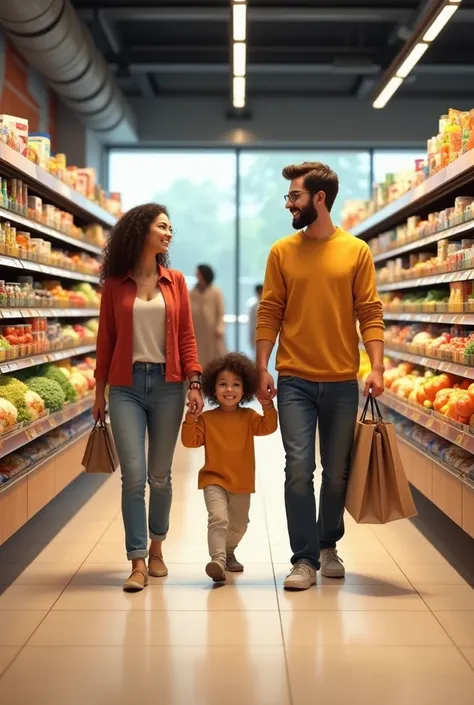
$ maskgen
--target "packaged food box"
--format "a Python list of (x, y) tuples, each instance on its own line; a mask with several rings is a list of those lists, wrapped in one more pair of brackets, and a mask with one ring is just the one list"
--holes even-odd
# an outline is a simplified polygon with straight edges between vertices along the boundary
[(24, 156), (27, 156), (28, 144), (28, 120), (26, 119), (4, 114), (0, 114), (0, 140)]
[(96, 174), (96, 170), (93, 168), (79, 168), (78, 171), (78, 181), (81, 187), (78, 186), (78, 190), (82, 192), (82, 189), (84, 189), (84, 195), (91, 200), (94, 200), (97, 181)]
[(49, 165), (51, 148), (51, 144), (50, 135), (43, 133), (33, 133), (28, 138), (28, 158), (42, 168), (47, 169)]
[(41, 198), (36, 196), (28, 196), (28, 209), (29, 217), (35, 220), (40, 221), (42, 220), (42, 208), (43, 206)]

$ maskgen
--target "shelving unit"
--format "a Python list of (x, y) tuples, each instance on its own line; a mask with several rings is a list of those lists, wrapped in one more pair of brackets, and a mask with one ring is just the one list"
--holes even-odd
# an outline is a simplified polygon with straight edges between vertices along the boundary
[[(45, 458), (0, 485), (0, 545), (6, 540), (73, 480), (82, 470), (81, 462), (87, 435), (86, 431), (66, 444), (56, 449)], [(98, 224), (104, 227), (112, 227), (116, 221), (112, 215), (4, 144), (0, 142), (0, 175), (4, 178), (19, 178), (27, 185), (30, 195), (40, 196), (44, 201), (72, 214), (78, 225)], [(67, 403), (61, 411), (41, 417), (34, 422), (19, 426), (11, 432), (0, 436), (0, 458), (13, 453), (34, 440), (63, 425), (91, 409), (94, 396), (90, 394), (75, 402)], [(0, 206), (0, 220), (9, 222), (18, 229), (30, 232), (57, 245), (95, 255), (101, 255), (101, 248), (84, 238), (74, 237)], [(0, 279), (7, 280), (16, 269), (18, 274), (38, 273), (42, 280), (52, 279), (69, 280), (99, 285), (99, 277), (94, 274), (53, 266), (0, 254)], [(0, 319), (7, 321), (14, 319), (54, 318), (81, 319), (98, 316), (98, 308), (79, 308), (76, 304), (75, 308), (59, 307), (45, 308), (25, 306), (0, 308)], [(0, 374), (13, 374), (26, 368), (93, 353), (96, 343), (87, 343), (76, 347), (4, 361), (0, 365)]]
[[(411, 215), (426, 217), (428, 213), (453, 205), (455, 197), (472, 193), (474, 186), (474, 150), (462, 156), (443, 170), (372, 215), (352, 230), (353, 234), (365, 240), (369, 240), (401, 224)], [(400, 437), (400, 450), (409, 481), (469, 534), (474, 537), (474, 482), (447, 465), (407, 438)], [(382, 404), (415, 423), (469, 452), (474, 454), (474, 434), (465, 426), (388, 392), (381, 397)], [(423, 250), (436, 252), (438, 241), (473, 237), (474, 220), (467, 220), (449, 228), (436, 232), (374, 254), (375, 267), (383, 266), (387, 260)], [(449, 326), (474, 326), (474, 312), (438, 312), (431, 310), (404, 311), (401, 303), (396, 311), (386, 310), (384, 314), (387, 322), (439, 324)], [(387, 344), (385, 353), (388, 357), (461, 377), (468, 380), (474, 380), (474, 366), (409, 352), (399, 344), (392, 348)], [(474, 269), (464, 269), (397, 281), (382, 281), (378, 287), (380, 292), (415, 290), (421, 287), (443, 286), (451, 283), (474, 280)]]

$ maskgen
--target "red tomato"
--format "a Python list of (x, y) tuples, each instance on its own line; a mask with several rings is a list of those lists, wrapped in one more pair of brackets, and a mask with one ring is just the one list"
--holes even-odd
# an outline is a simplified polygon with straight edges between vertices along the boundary
[(456, 400), (456, 410), (458, 417), (470, 417), (474, 412), (474, 404), (469, 394), (463, 394)]

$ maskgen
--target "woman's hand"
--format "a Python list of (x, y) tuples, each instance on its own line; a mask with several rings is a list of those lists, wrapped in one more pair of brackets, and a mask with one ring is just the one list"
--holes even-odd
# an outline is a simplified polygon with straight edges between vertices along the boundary
[(201, 391), (200, 389), (190, 389), (188, 393), (188, 404), (187, 402), (188, 409), (188, 413), (194, 416), (199, 416), (202, 412), (204, 407), (204, 403)]
[(96, 422), (99, 421), (105, 422), (105, 405), (106, 407), (105, 396), (101, 393), (96, 393), (95, 401), (93, 406), (92, 413), (94, 418)]

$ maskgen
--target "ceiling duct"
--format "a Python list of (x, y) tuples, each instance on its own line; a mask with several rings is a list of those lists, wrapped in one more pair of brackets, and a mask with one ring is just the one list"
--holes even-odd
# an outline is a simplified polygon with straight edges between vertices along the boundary
[(96, 48), (87, 29), (68, 0), (0, 0), (0, 24), (5, 30), (11, 40), (30, 66), (45, 77), (51, 87), (61, 98), (66, 105), (82, 119), (86, 126), (98, 131), (107, 132), (125, 127), (135, 132), (131, 110), (104, 60)]

